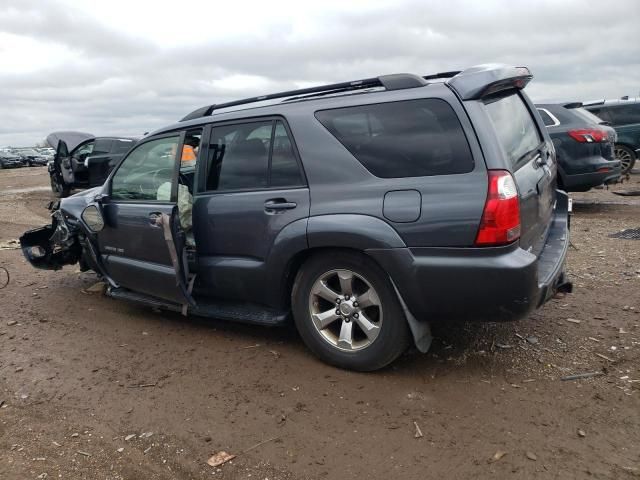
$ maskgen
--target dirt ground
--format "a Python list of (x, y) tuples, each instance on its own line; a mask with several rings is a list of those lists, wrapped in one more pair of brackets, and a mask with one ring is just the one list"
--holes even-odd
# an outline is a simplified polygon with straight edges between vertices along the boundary
[[(611, 190), (640, 190), (640, 175), (634, 174), (630, 181), (612, 189), (576, 194), (568, 266), (575, 293), (551, 302), (524, 321), (506, 324), (438, 325), (433, 348), (426, 356), (411, 351), (382, 372), (364, 374), (342, 371), (320, 363), (306, 349), (293, 329), (268, 329), (156, 312), (86, 291), (97, 279), (70, 266), (59, 272), (37, 271), (28, 265), (18, 249), (0, 249), (0, 264), (10, 272), (10, 282), (0, 293), (0, 479), (272, 479), (477, 479), (481, 478), (548, 479), (640, 479), (640, 241), (609, 238), (610, 233), (640, 226), (640, 197), (615, 196)], [(0, 170), (0, 245), (16, 238), (27, 229), (47, 222), (47, 176), (44, 168)], [(207, 458), (222, 450), (238, 456), (218, 468), (207, 465)], [(588, 372), (602, 373), (594, 378), (562, 381), (561, 377)], [(416, 424), (424, 435), (416, 437)]]

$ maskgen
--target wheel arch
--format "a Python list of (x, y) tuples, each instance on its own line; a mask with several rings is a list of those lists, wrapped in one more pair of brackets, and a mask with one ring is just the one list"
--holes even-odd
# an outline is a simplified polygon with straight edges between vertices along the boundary
[(636, 152), (636, 148), (632, 145), (623, 140), (624, 141), (619, 141), (615, 142), (615, 146), (621, 146), (625, 147), (629, 149), (636, 160), (638, 159), (638, 153)]
[(420, 352), (425, 353), (429, 350), (432, 340), (431, 332), (429, 323), (424, 321), (418, 321), (411, 312), (407, 306), (405, 301), (392, 278), (382, 265), (372, 256), (367, 254), (366, 250), (360, 250), (355, 248), (326, 246), (311, 248), (299, 252), (292, 258), (287, 266), (283, 282), (283, 294), (288, 297), (284, 300), (290, 308), (292, 294), (294, 289), (296, 280), (303, 265), (311, 258), (322, 254), (331, 255), (340, 252), (364, 256), (380, 268), (387, 276), (392, 286), (405, 315), (405, 319), (409, 327), (414, 345)]

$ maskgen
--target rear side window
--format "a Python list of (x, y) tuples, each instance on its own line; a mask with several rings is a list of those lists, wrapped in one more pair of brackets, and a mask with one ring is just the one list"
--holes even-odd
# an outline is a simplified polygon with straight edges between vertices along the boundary
[(538, 109), (538, 111), (544, 123), (547, 127), (556, 125), (556, 123), (552, 118), (547, 111), (542, 109)]
[(614, 125), (626, 125), (631, 124), (640, 123), (640, 104), (634, 104), (630, 105), (626, 105), (610, 107), (608, 110), (609, 115), (611, 119), (611, 123)]
[(358, 160), (375, 176), (383, 178), (415, 177), (467, 173), (474, 169), (474, 163), (470, 148), (458, 118), (449, 104), (441, 99), (421, 99), (415, 100), (349, 107), (316, 112), (316, 117), (349, 151)]
[(486, 108), (500, 142), (511, 164), (515, 166), (537, 148), (542, 140), (532, 116), (519, 94), (515, 93), (508, 96), (490, 100), (486, 102)]

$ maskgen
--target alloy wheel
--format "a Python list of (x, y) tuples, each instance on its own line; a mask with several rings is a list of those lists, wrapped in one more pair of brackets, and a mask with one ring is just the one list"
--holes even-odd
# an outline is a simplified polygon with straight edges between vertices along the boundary
[(347, 269), (330, 270), (321, 275), (314, 283), (309, 296), (309, 313), (315, 329), (326, 342), (343, 351), (355, 351), (364, 349), (371, 345), (379, 335), (383, 319), (383, 313), (381, 301), (379, 296), (369, 281), (359, 274)]
[(621, 169), (622, 173), (626, 173), (629, 170), (633, 160), (631, 153), (627, 149), (616, 147), (614, 150), (614, 154), (615, 158), (621, 162)]

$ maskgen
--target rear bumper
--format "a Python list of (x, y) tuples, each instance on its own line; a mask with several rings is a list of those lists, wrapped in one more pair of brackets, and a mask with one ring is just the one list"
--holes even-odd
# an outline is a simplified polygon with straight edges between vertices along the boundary
[(408, 248), (367, 250), (368, 254), (376, 260), (390, 275), (408, 308), (417, 319), (436, 322), (449, 320), (506, 321), (523, 318), (534, 309), (542, 305), (559, 290), (570, 291), (564, 272), (565, 260), (569, 243), (568, 210), (568, 195), (558, 190), (556, 208), (545, 246), (539, 257), (515, 245), (496, 248)]
[[(621, 163), (618, 161), (608, 161), (603, 159), (603, 161), (597, 164), (590, 165), (590, 172), (577, 174), (565, 174), (562, 178), (563, 184), (567, 191), (585, 191), (597, 186), (616, 181), (621, 176)], [(605, 171), (596, 171), (599, 169), (608, 169)]]

